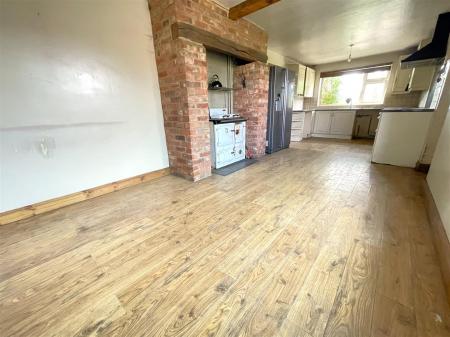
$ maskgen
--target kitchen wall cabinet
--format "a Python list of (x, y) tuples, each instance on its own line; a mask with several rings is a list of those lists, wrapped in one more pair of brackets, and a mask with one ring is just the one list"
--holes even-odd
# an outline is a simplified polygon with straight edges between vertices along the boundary
[[(425, 91), (429, 90), (436, 70), (436, 66), (428, 66), (424, 67), (420, 67), (414, 68), (412, 75), (410, 86), (412, 91)], [(431, 42), (431, 38), (425, 39), (421, 41), (418, 47), (418, 50), (422, 49), (425, 46)]]
[(304, 92), (304, 97), (313, 97), (314, 93), (315, 77), (315, 70), (311, 68), (307, 67), (306, 70), (306, 74)]
[(301, 64), (288, 64), (287, 67), (291, 70), (295, 71), (297, 74), (296, 89), (296, 93), (299, 97), (304, 95), (305, 85), (306, 73), (306, 69), (307, 67)]
[(312, 136), (316, 137), (335, 138), (351, 139), (352, 135), (356, 112), (354, 110), (342, 111), (323, 111), (318, 110), (314, 111), (313, 124), (313, 129)]
[(297, 73), (296, 94), (300, 96), (309, 97), (313, 97), (314, 92), (315, 76), (315, 70), (304, 65), (300, 64), (288, 64), (288, 68), (296, 72)]
[(412, 76), (413, 70), (414, 69), (401, 69), (400, 64), (401, 60), (407, 57), (407, 55), (403, 55), (401, 56), (400, 56), (397, 62), (397, 70), (395, 76), (394, 84), (393, 86), (392, 93), (397, 94), (402, 94), (409, 93), (410, 91), (410, 84)]
[(410, 90), (413, 91), (424, 91), (429, 90), (436, 69), (433, 65), (428, 67), (422, 67), (414, 68), (410, 85)]
[(306, 70), (306, 66), (300, 64), (298, 65), (297, 84), (297, 95), (303, 96), (304, 94), (305, 86)]
[(400, 64), (401, 60), (407, 57), (407, 55), (404, 55), (399, 58), (397, 65), (397, 70), (395, 75), (395, 79), (392, 91), (393, 94), (403, 94), (408, 93), (412, 91), (425, 91), (429, 89), (435, 72), (435, 67), (431, 66), (427, 67), (421, 67), (409, 69), (401, 69)]

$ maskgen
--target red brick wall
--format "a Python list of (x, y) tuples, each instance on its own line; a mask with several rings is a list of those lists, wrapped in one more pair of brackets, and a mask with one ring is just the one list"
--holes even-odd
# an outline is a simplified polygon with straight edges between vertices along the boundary
[[(257, 157), (261, 156), (265, 154), (265, 146), (267, 127), (268, 101), (269, 79), (269, 65), (259, 62), (254, 62), (242, 66), (236, 67), (234, 71), (234, 111), (247, 118), (247, 146), (253, 155)], [(242, 75), (245, 79), (246, 87), (244, 88), (242, 84)]]
[(228, 39), (265, 53), (267, 49), (267, 34), (259, 28), (245, 20), (232, 21), (227, 18), (227, 12), (217, 4), (209, 0), (149, 0), (149, 4), (153, 33), (159, 81), (164, 117), (165, 132), (169, 155), (169, 161), (172, 173), (194, 180), (198, 180), (211, 175), (207, 81), (206, 49), (201, 45), (182, 38), (172, 39), (171, 30), (171, 25), (176, 22), (183, 22), (191, 24), (215, 34), (219, 37)]
[(177, 3), (176, 10), (177, 21), (191, 24), (197, 27), (215, 34), (219, 36), (264, 53), (267, 53), (267, 45), (268, 37), (266, 32), (250, 22), (244, 19), (240, 19), (235, 21), (228, 19), (228, 12), (216, 3), (210, 0), (174, 0)]

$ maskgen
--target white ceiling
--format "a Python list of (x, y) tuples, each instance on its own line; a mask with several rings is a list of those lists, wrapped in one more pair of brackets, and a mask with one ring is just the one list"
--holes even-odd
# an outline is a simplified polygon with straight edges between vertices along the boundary
[[(269, 48), (278, 53), (311, 65), (327, 63), (347, 59), (350, 43), (354, 43), (352, 54), (354, 58), (401, 50), (418, 44), (420, 40), (432, 36), (436, 22), (439, 13), (450, 11), (450, 0), (281, 0), (281, 1), (246, 17), (265, 29), (269, 35)], [(234, 6), (244, 0), (217, 0), (226, 7)]]

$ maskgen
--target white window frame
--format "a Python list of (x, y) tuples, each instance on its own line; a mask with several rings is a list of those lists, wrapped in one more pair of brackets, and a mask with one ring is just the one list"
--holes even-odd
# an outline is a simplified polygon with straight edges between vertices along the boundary
[[(386, 77), (377, 79), (367, 79), (369, 72), (365, 72), (363, 76), (363, 82), (359, 96), (358, 102), (352, 102), (353, 105), (376, 105), (380, 104), (380, 105), (384, 103), (384, 98), (387, 88), (388, 81), (391, 74), (391, 70), (386, 70), (388, 71)], [(379, 83), (384, 83), (384, 94), (380, 102), (363, 102), (362, 98), (363, 98), (364, 94), (367, 84), (377, 84)], [(321, 104), (322, 90), (322, 81), (326, 78), (320, 78), (319, 89), (318, 106), (347, 106), (347, 104), (332, 104), (334, 105)], [(373, 72), (379, 71), (374, 69)], [(342, 74), (338, 76), (343, 76)]]
[[(359, 102), (357, 103), (361, 105), (368, 104), (382, 104), (384, 100), (384, 98), (386, 91), (387, 83), (389, 76), (389, 71), (387, 75), (387, 76), (383, 78), (373, 79), (368, 79), (368, 74), (370, 73), (365, 72), (363, 78), (363, 83), (359, 97)], [(379, 83), (384, 84), (384, 93), (383, 98), (381, 102), (364, 102), (363, 99), (367, 84), (381, 84)]]

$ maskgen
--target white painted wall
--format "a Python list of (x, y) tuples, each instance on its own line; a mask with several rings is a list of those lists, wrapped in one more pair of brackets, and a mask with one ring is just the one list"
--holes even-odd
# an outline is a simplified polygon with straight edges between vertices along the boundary
[(146, 0), (36, 0), (30, 1), (0, 0), (0, 144), (0, 211), (5, 211), (133, 176), (167, 167), (168, 160), (149, 12)]
[(287, 58), (284, 56), (273, 51), (268, 49), (267, 52), (267, 54), (268, 58), (267, 63), (274, 65), (276, 65), (282, 67), (286, 67), (288, 63), (289, 63)]
[(430, 170), (427, 176), (427, 181), (436, 204), (443, 223), (448, 237), (450, 238), (450, 110), (443, 124), (442, 130), (431, 165)]

